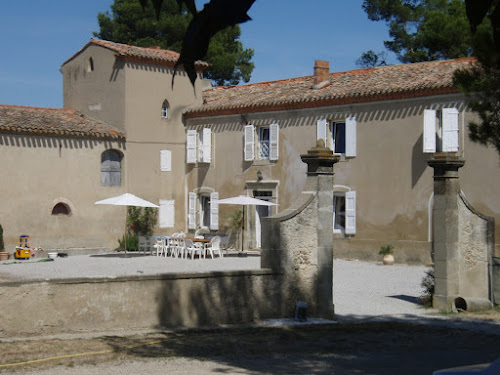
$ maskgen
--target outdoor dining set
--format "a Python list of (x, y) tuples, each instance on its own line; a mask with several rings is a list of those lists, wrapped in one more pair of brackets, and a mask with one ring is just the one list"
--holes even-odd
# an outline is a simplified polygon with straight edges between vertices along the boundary
[(214, 255), (218, 255), (219, 257), (223, 257), (221, 250), (221, 236), (215, 236), (209, 240), (202, 237), (186, 238), (185, 233), (175, 233), (170, 236), (139, 236), (138, 250), (143, 254), (149, 253), (151, 255), (180, 258), (189, 258), (193, 259), (197, 256), (199, 259), (206, 258), (208, 253), (214, 259)]

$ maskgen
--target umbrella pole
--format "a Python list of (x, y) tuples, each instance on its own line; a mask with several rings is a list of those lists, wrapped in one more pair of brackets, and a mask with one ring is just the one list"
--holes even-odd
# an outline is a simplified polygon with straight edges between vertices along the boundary
[(127, 233), (128, 225), (127, 227), (128, 215), (128, 206), (124, 206), (126, 207), (126, 214), (125, 227), (124, 246), (125, 254), (127, 254)]
[(242, 236), (241, 251), (243, 254), (244, 248), (244, 231), (245, 225), (244, 227), (245, 215), (245, 207), (243, 204), (242, 209), (243, 213), (242, 218)]

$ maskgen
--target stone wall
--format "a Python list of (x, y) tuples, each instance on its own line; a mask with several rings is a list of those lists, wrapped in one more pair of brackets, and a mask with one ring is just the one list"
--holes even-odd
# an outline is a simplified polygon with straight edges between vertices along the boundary
[(468, 202), (462, 192), (459, 194), (458, 207), (459, 259), (459, 293), (464, 298), (482, 299), (487, 307), (487, 300), (492, 298), (488, 287), (490, 276), (490, 265), (494, 248), (494, 219), (483, 215), (475, 210)]
[(332, 292), (333, 284), (333, 233), (332, 229), (333, 215), (333, 166), (339, 159), (329, 150), (324, 148), (324, 144), (319, 143), (316, 147), (310, 150), (307, 155), (302, 155), (302, 160), (308, 164), (308, 170), (305, 188), (298, 199), (287, 209), (276, 215), (262, 219), (262, 267), (268, 268), (284, 273), (284, 281), (287, 288), (286, 299), (289, 306), (301, 301), (306, 302), (308, 313), (314, 316), (328, 319), (333, 317), (334, 309)]
[(224, 324), (244, 323), (259, 319), (293, 317), (293, 306), (286, 305), (282, 299), (282, 274), (269, 270), (217, 272), (190, 274), (173, 274), (111, 278), (79, 279), (65, 279), (30, 282), (0, 282), (0, 296), (2, 315), (0, 322), (0, 337), (63, 333), (94, 332), (200, 326)]

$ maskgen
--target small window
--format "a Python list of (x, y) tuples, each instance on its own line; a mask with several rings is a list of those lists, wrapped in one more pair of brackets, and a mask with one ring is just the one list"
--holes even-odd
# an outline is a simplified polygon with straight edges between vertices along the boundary
[(270, 135), (269, 128), (267, 127), (259, 127), (258, 130), (258, 155), (260, 160), (268, 160), (269, 158), (270, 152)]
[(345, 123), (332, 123), (330, 126), (330, 130), (332, 142), (331, 143), (332, 149), (334, 153), (345, 154), (346, 150), (346, 140), (345, 127)]
[(329, 123), (326, 119), (321, 119), (317, 121), (317, 140), (322, 139), (325, 141), (325, 146), (331, 149), (334, 153), (343, 155), (346, 157), (356, 157), (356, 135), (357, 123), (355, 117), (347, 117), (344, 122), (333, 122)]
[(256, 127), (253, 125), (246, 125), (244, 128), (244, 140), (245, 144), (244, 151), (244, 161), (251, 161), (255, 159), (262, 160), (278, 160), (279, 156), (279, 124), (274, 123), (269, 126)]
[(165, 100), (162, 105), (161, 113), (161, 117), (166, 119), (167, 117), (168, 119), (169, 105), (167, 100)]
[(121, 164), (122, 156), (118, 151), (114, 150), (108, 150), (103, 152), (101, 156), (101, 186), (121, 186)]
[(60, 202), (53, 207), (51, 214), (54, 215), (70, 215), (71, 211), (68, 205)]
[(88, 61), (87, 71), (89, 72), (93, 72), (94, 70), (94, 62), (92, 57), (90, 57)]
[(334, 232), (341, 233), (345, 232), (345, 194), (336, 193), (334, 196), (334, 215), (333, 219), (334, 223)]

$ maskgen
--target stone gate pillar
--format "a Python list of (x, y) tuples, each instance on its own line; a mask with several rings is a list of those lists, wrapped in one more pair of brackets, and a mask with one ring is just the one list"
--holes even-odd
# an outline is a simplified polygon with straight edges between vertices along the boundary
[(452, 154), (436, 154), (428, 163), (434, 170), (433, 244), (434, 257), (435, 291), (433, 302), (433, 307), (440, 310), (447, 311), (458, 309), (471, 310), (491, 307), (489, 296), (488, 266), (491, 256), (491, 250), (494, 245), (494, 220), (475, 211), (465, 198), (460, 189), (458, 170), (465, 164), (464, 160)]
[(287, 306), (287, 314), (292, 313), (296, 302), (301, 301), (307, 302), (308, 315), (330, 319), (334, 316), (333, 294), (333, 182), (333, 165), (340, 160), (330, 149), (324, 147), (324, 143), (320, 141), (317, 146), (309, 150), (307, 154), (300, 156), (307, 165), (307, 178), (304, 190), (296, 201), (287, 209), (276, 215), (262, 219), (262, 249), (261, 264), (262, 268), (269, 268), (283, 273), (283, 293)]

